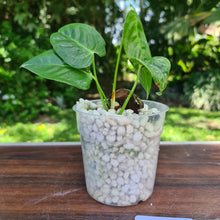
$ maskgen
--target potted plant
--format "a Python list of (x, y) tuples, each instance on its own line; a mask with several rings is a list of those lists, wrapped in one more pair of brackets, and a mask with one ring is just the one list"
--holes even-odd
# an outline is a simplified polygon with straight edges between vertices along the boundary
[[(73, 108), (76, 112), (78, 128), (81, 138), (82, 149), (86, 181), (87, 191), (95, 200), (108, 205), (123, 206), (133, 205), (145, 200), (152, 194), (155, 178), (160, 139), (166, 112), (168, 107), (162, 104), (145, 100), (141, 100), (134, 93), (136, 87), (139, 82), (146, 91), (147, 99), (151, 88), (152, 79), (159, 89), (158, 95), (161, 95), (167, 84), (167, 80), (170, 69), (170, 61), (164, 57), (152, 57), (143, 29), (140, 19), (133, 8), (128, 12), (125, 20), (121, 42), (116, 65), (111, 98), (107, 98), (100, 86), (96, 72), (95, 63), (95, 53), (101, 57), (105, 55), (105, 41), (97, 31), (89, 25), (78, 23), (69, 24), (64, 26), (50, 36), (50, 41), (53, 48), (35, 57), (24, 63), (21, 67), (26, 69), (44, 78), (59, 81), (76, 87), (85, 90), (89, 88), (92, 80), (95, 81), (101, 100), (88, 101), (81, 98)], [(132, 64), (135, 70), (137, 77), (131, 90), (122, 89), (116, 90), (116, 86), (117, 76), (122, 49), (124, 50), (129, 60)]]

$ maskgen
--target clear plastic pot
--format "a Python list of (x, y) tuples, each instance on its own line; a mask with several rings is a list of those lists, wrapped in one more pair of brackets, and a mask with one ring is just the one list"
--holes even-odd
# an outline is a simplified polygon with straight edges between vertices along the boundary
[[(73, 108), (76, 112), (78, 129), (80, 134), (85, 175), (87, 190), (91, 197), (104, 204), (115, 206), (125, 206), (134, 205), (141, 201), (147, 200), (152, 194), (154, 185), (156, 172), (159, 148), (160, 138), (162, 131), (166, 112), (168, 111), (168, 107), (160, 103), (149, 101), (142, 101), (148, 105), (149, 109), (156, 108), (159, 112), (153, 113), (149, 115), (140, 115), (134, 114), (129, 116), (115, 115), (110, 115), (106, 116), (101, 115), (97, 112), (94, 113), (82, 111), (74, 106)], [(98, 102), (97, 99), (92, 102)]]

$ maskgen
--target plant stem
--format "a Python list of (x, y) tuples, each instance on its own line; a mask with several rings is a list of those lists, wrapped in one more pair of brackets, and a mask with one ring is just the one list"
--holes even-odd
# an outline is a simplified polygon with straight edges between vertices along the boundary
[(107, 108), (106, 104), (109, 105), (108, 101), (99, 83), (96, 72), (95, 66), (95, 62), (94, 59), (92, 63), (93, 67), (93, 75), (94, 73), (93, 78), (95, 80), (96, 84), (101, 100), (103, 106), (106, 111), (109, 109)]
[(114, 76), (113, 87), (112, 92), (111, 105), (111, 109), (113, 109), (115, 105), (115, 95), (116, 87), (117, 77), (119, 65), (121, 54), (123, 44), (123, 40), (124, 38), (122, 34), (122, 37), (121, 42), (118, 55), (117, 60), (115, 71)]
[(125, 109), (130, 99), (134, 92), (139, 80), (140, 75), (140, 71), (142, 67), (142, 65), (139, 65), (137, 76), (136, 80), (132, 88), (132, 89), (126, 99), (125, 102), (124, 102), (122, 107), (119, 112), (119, 115), (121, 115)]

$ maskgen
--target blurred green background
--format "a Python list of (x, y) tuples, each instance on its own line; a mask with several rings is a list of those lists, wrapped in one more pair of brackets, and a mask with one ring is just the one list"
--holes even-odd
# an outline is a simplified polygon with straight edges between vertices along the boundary
[[(0, 0), (0, 142), (19, 142), (66, 141), (79, 141), (79, 135), (76, 128), (75, 116), (71, 108), (80, 97), (91, 99), (97, 97), (97, 92), (94, 83), (88, 91), (82, 91), (64, 84), (40, 78), (33, 74), (19, 68), (21, 64), (36, 55), (51, 48), (49, 40), (50, 34), (56, 31), (65, 24), (79, 22), (94, 26), (101, 34), (106, 42), (107, 55), (103, 58), (96, 58), (97, 70), (102, 87), (106, 94), (110, 94), (116, 60), (116, 55), (120, 42), (125, 15), (130, 4), (135, 7), (142, 21), (149, 45), (153, 56), (159, 55), (167, 57), (171, 61), (172, 67), (168, 86), (161, 97), (156, 96), (154, 86), (149, 99), (166, 103), (171, 107), (166, 120), (162, 140), (171, 141), (207, 141), (220, 140), (220, 14), (220, 1), (190, 0), (183, 1), (151, 0), (126, 1), (100, 0), (65, 0), (61, 1), (55, 0)], [(135, 76), (124, 54), (120, 64), (120, 72), (118, 87), (131, 88)], [(141, 98), (145, 98), (145, 91), (139, 86), (136, 92)]]

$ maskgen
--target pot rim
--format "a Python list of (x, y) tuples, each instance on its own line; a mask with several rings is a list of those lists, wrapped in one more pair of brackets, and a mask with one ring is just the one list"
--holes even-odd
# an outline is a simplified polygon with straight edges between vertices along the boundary
[[(98, 115), (91, 113), (93, 112), (87, 112), (81, 111), (75, 107), (78, 105), (76, 104), (71, 108), (77, 113), (84, 114), (84, 115), (96, 117), (107, 117), (111, 118), (118, 117), (118, 118), (122, 117), (135, 118), (140, 117), (138, 118), (145, 117), (154, 116), (159, 115), (165, 113), (169, 110), (169, 107), (165, 104), (159, 102), (148, 100), (143, 100), (141, 101), (145, 104), (150, 103), (156, 105), (151, 108), (157, 108), (157, 106), (158, 106), (162, 107), (162, 111), (160, 108), (160, 110), (158, 109), (159, 112), (155, 113), (142, 115), (134, 114), (126, 116), (127, 115), (120, 115), (116, 114), (112, 115)], [(95, 102), (101, 102), (101, 100), (100, 99), (96, 99), (94, 100), (90, 100), (88, 101)]]

